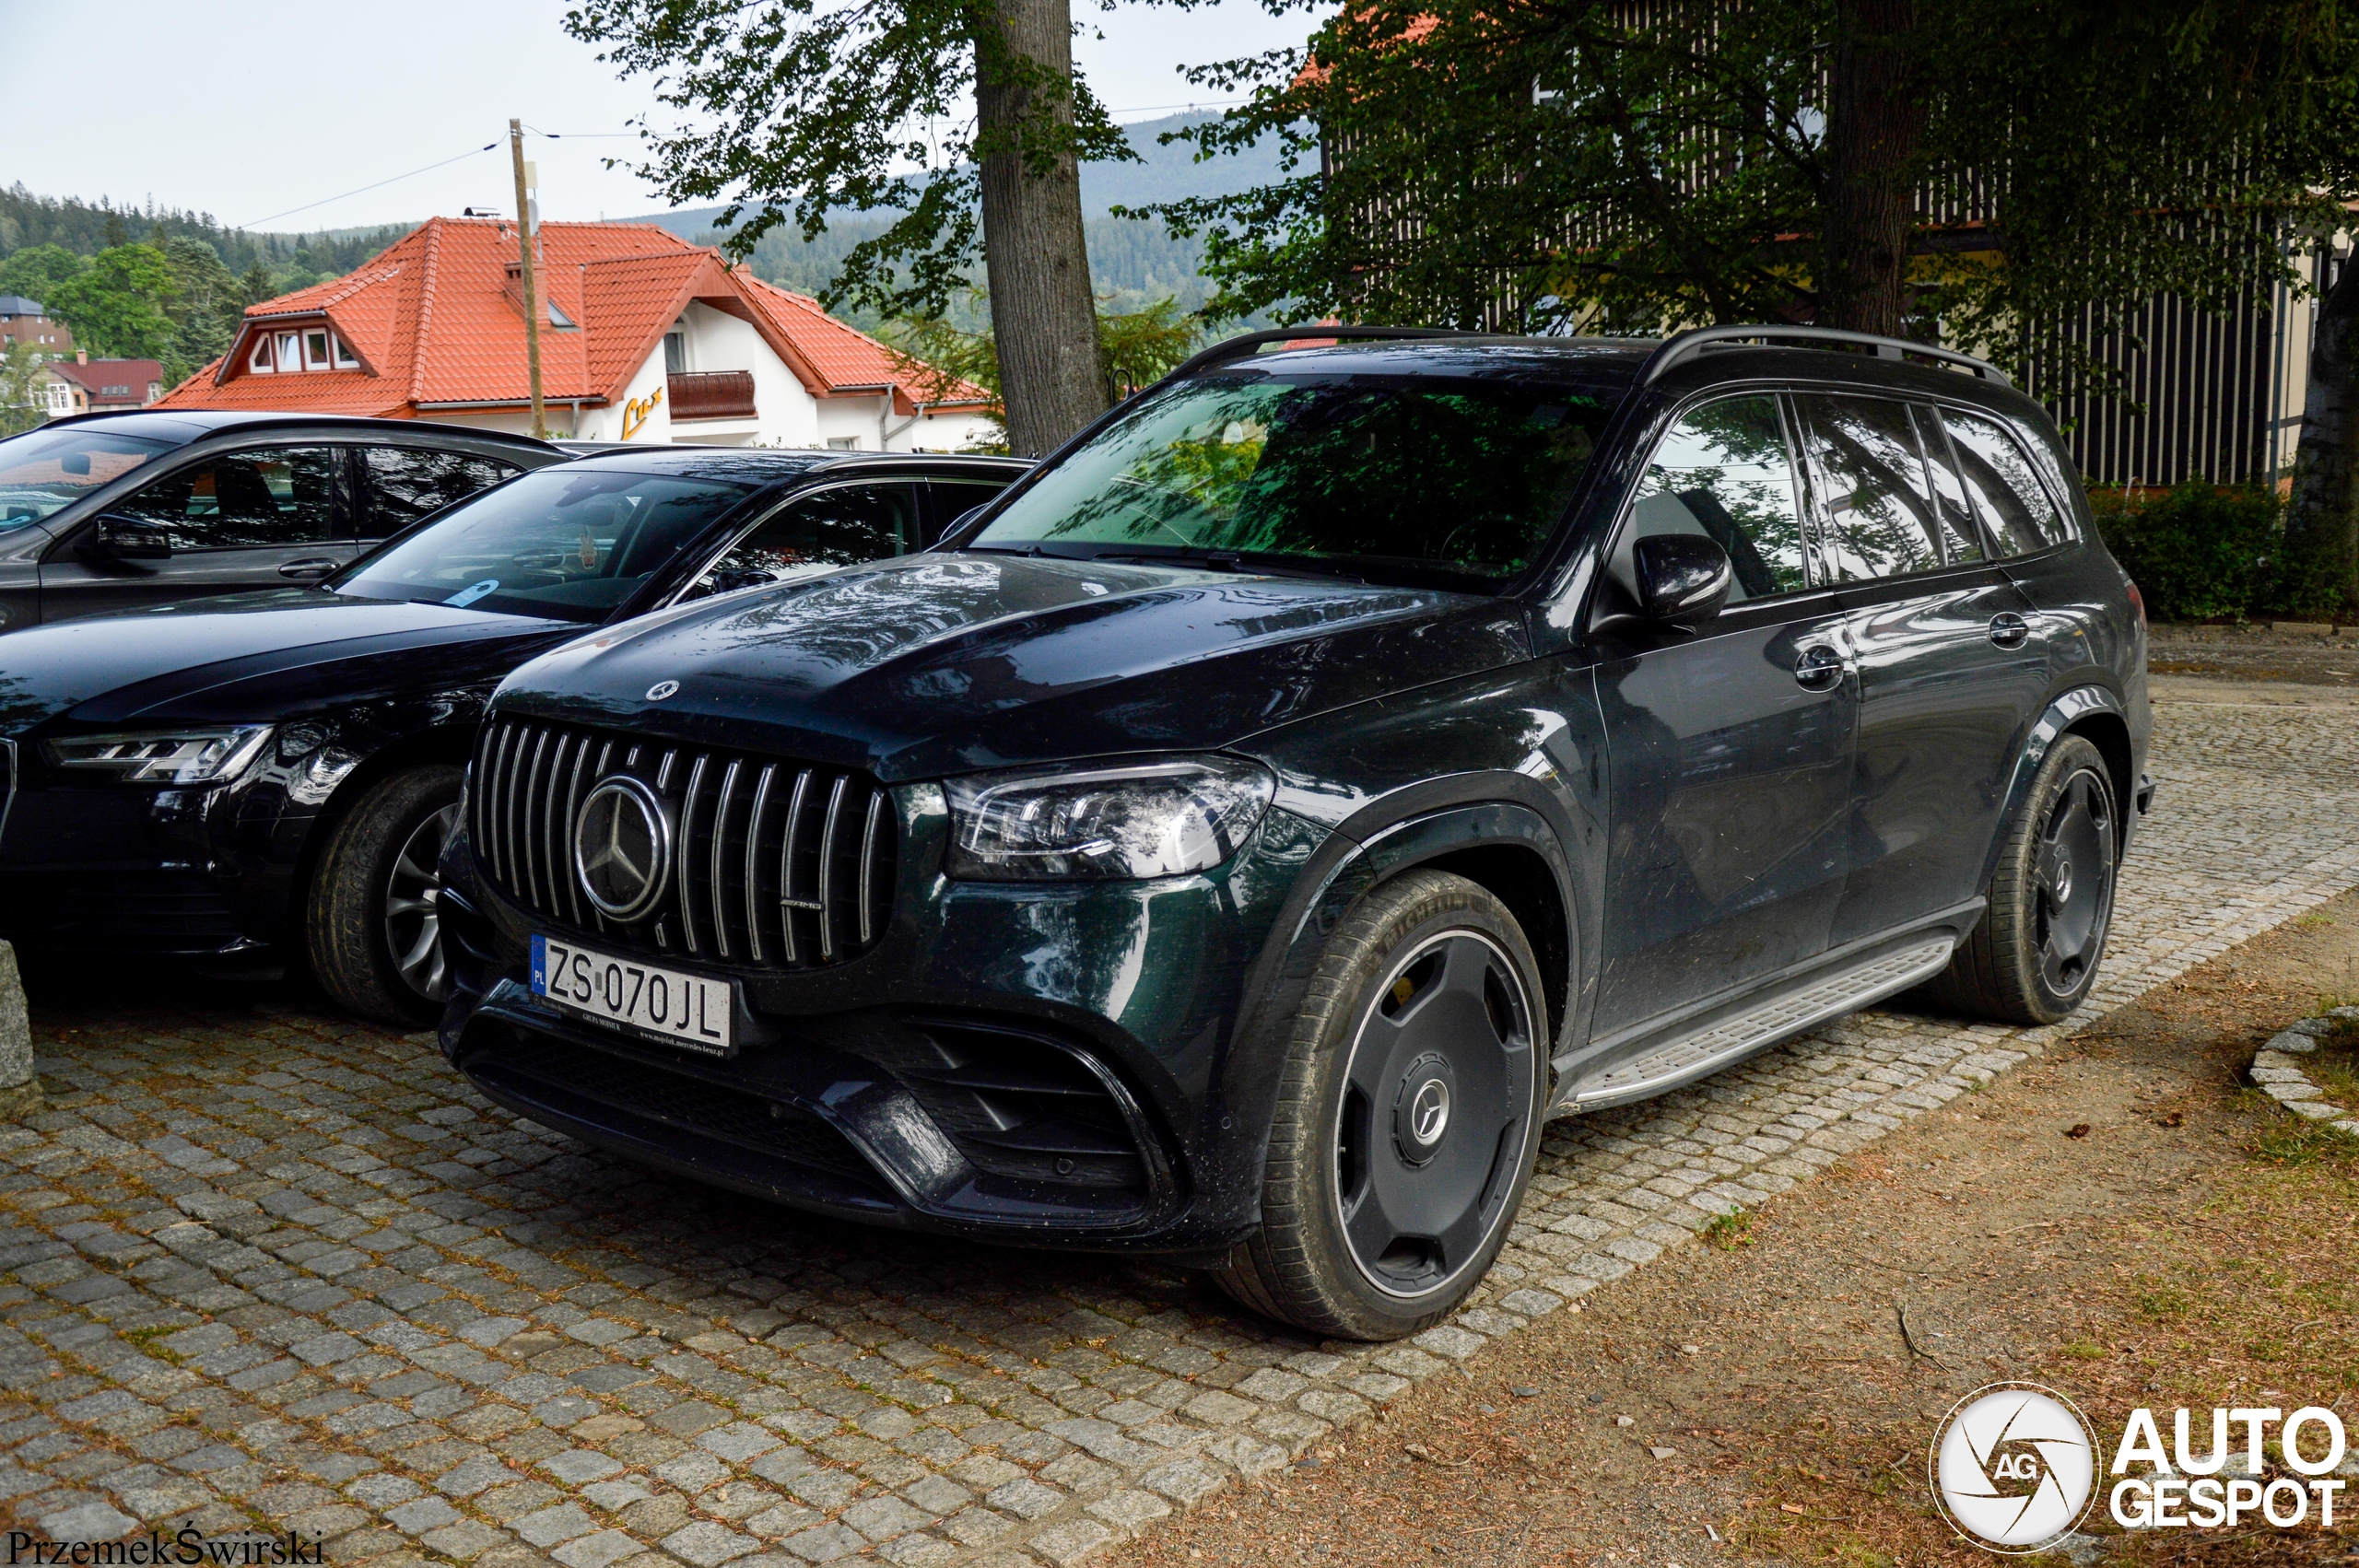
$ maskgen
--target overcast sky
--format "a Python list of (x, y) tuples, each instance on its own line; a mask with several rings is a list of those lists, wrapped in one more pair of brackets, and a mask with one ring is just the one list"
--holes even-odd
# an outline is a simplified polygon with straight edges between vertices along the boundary
[[(514, 205), (505, 135), (511, 115), (560, 139), (530, 138), (546, 218), (627, 216), (663, 205), (625, 170), (602, 169), (601, 158), (631, 155), (625, 122), (659, 111), (646, 78), (622, 79), (561, 29), (567, 0), (403, 0), (391, 7), (309, 0), (109, 0), (101, 5), (0, 0), (0, 31), (16, 64), (6, 88), (10, 129), (0, 143), (0, 183), (21, 182), (36, 193), (207, 210), (226, 224), (287, 230), (340, 228), (452, 215), (470, 204), (506, 211)], [(1090, 81), (1122, 119), (1157, 118), (1199, 96), (1175, 67), (1298, 42), (1311, 24), (1298, 13), (1274, 20), (1250, 0), (1229, 0), (1191, 14), (1133, 4), (1109, 13), (1075, 5), (1087, 25), (1076, 51)], [(446, 167), (393, 180), (445, 158)]]

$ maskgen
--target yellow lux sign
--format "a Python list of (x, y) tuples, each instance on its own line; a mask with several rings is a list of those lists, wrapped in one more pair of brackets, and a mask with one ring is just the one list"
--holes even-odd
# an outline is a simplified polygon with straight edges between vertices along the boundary
[(663, 400), (665, 389), (659, 385), (645, 399), (633, 399), (627, 402), (621, 427), (621, 439), (628, 441), (642, 427)]

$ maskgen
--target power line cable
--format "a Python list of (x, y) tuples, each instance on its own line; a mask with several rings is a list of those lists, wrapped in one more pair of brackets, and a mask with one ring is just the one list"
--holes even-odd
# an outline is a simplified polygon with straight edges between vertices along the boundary
[(499, 144), (496, 143), (334, 196), (322, 199), (258, 219), (230, 227), (241, 230), (250, 230), (261, 224), (274, 221), (388, 185), (495, 149)]

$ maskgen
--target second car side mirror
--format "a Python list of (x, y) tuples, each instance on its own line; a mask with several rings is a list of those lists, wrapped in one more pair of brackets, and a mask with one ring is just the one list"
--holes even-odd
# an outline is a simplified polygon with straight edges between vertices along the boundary
[(119, 560), (167, 558), (173, 553), (169, 533), (147, 521), (117, 513), (103, 514), (97, 520), (93, 544), (95, 553)]
[(1733, 584), (1733, 565), (1727, 552), (1716, 542), (1696, 534), (1658, 534), (1637, 540), (1632, 556), (1642, 612), (1651, 620), (1673, 626), (1693, 626), (1713, 618), (1725, 604)]

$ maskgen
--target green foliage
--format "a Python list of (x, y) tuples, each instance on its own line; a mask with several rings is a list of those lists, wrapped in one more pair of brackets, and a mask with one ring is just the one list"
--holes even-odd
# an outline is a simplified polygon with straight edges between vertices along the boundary
[(86, 257), (55, 244), (42, 244), (16, 252), (0, 261), (0, 293), (17, 294), (45, 304), (57, 288), (88, 270)]
[[(897, 353), (898, 369), (930, 397), (945, 393), (958, 380), (984, 388), (997, 400), (1003, 394), (999, 361), (985, 298), (978, 291), (953, 300), (958, 313), (896, 320), (883, 324), (878, 335)], [(1168, 297), (1132, 311), (1111, 310), (1108, 298), (1098, 300), (1097, 324), (1102, 362), (1107, 366), (1115, 396), (1126, 395), (1156, 381), (1196, 350), (1202, 340), (1201, 327)], [(999, 410), (991, 416), (1004, 431)], [(1003, 441), (990, 450), (1004, 451)]]
[[(1840, 179), (1825, 106), (1841, 99), (1847, 6), (1831, 0), (1763, 6), (1494, 6), (1476, 0), (1357, 0), (1322, 25), (1306, 46), (1192, 71), (1200, 85), (1250, 100), (1183, 135), (1208, 155), (1278, 140), (1285, 177), (1246, 193), (1156, 205), (1175, 231), (1205, 235), (1214, 313), (1532, 330), (1656, 331), (1705, 322), (1811, 319)], [(1978, 6), (1919, 6), (1896, 44), (1925, 123), (1903, 158), (1936, 214), (1975, 220), (1937, 246), (1922, 229), (1913, 276), (1918, 315), (2001, 362), (2086, 371), (2072, 347), (2022, 325), (2091, 308), (2101, 339), (2138, 302), (2166, 290), (2213, 307), (2298, 277), (2271, 237), (2310, 224), (2330, 232), (2359, 185), (2351, 135), (2359, 40), (2336, 0), (2256, 6), (2231, 0), (2166, 0), (2133, 8), (2090, 0), (1989, 0)]]
[(2158, 496), (2127, 499), (2119, 492), (2097, 491), (2091, 495), (2099, 530), (2109, 550), (2139, 586), (2153, 618), (2166, 621), (2244, 620), (2276, 607), (2283, 543), (2282, 507), (2272, 491), (2256, 487), (2225, 489), (2192, 481)]
[(0, 344), (0, 436), (18, 434), (44, 422), (45, 415), (36, 400), (44, 357), (38, 345), (11, 340)]
[[(810, 0), (584, 0), (566, 14), (567, 30), (628, 72), (655, 75), (658, 100), (694, 118), (696, 128), (646, 135), (651, 158), (636, 170), (675, 205), (719, 200), (726, 249), (741, 259), (790, 218), (807, 242), (826, 231), (834, 213), (891, 215), (883, 228), (848, 247), (820, 297), (830, 310), (845, 305), (889, 317), (941, 319), (968, 285), (983, 236), (977, 199), (979, 159), (1013, 153), (1039, 173), (1068, 155), (1085, 161), (1135, 157), (1077, 71), (1069, 83), (1007, 50), (988, 0), (866, 0), (824, 7)], [(1028, 93), (1031, 108), (1012, 130), (980, 131), (968, 98), (978, 86)]]
[(93, 205), (75, 198), (39, 197), (20, 183), (0, 191), (0, 259), (41, 246), (53, 246), (85, 258), (138, 237), (160, 247), (175, 236), (206, 241), (232, 273), (258, 265), (276, 273), (303, 272), (302, 282), (281, 286), (275, 293), (352, 270), (402, 236), (412, 226), (399, 225), (323, 232), (315, 234), (262, 233), (227, 228), (210, 215), (173, 209), (117, 209), (103, 200)]
[(180, 298), (176, 274), (163, 252), (153, 246), (126, 244), (100, 252), (85, 272), (53, 287), (44, 303), (52, 316), (67, 323), (79, 344), (95, 357), (162, 358), (172, 348), (177, 326), (166, 310)]

